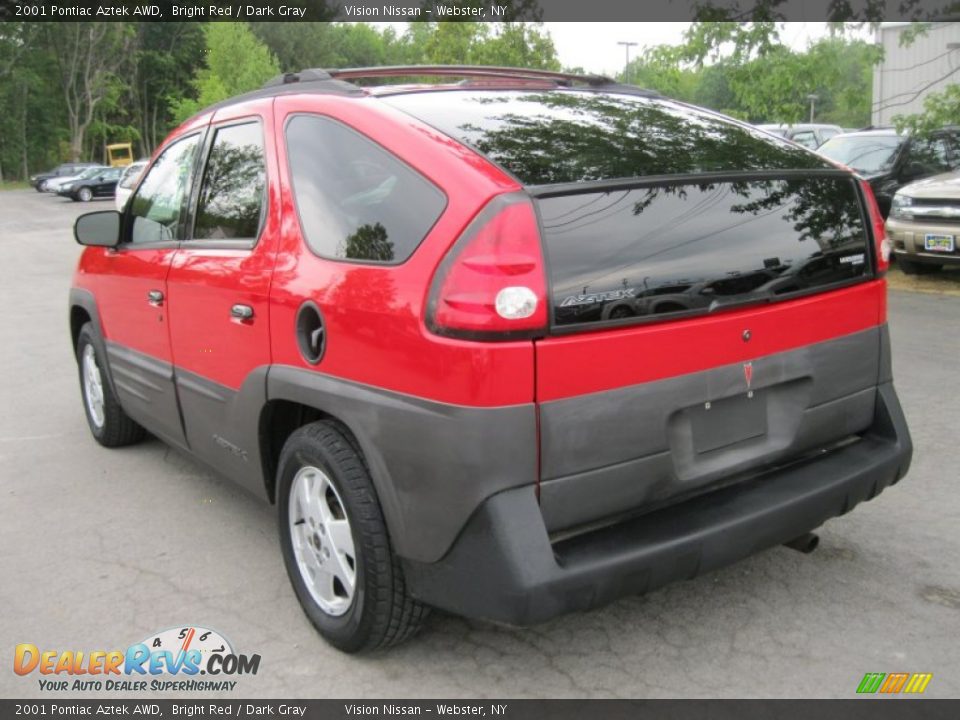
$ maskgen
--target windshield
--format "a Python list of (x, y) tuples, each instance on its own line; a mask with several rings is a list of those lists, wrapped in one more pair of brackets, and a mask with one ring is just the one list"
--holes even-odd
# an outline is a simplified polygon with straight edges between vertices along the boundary
[(85, 170), (80, 174), (77, 179), (87, 179), (95, 176), (103, 171), (103, 167), (94, 167)]
[(888, 169), (892, 166), (903, 138), (893, 135), (849, 135), (832, 137), (818, 149), (819, 153), (830, 159), (843, 164), (863, 174), (879, 173)]

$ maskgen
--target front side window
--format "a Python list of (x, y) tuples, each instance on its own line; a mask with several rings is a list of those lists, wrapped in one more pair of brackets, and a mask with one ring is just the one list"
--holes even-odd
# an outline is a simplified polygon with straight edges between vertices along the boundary
[(927, 174), (934, 174), (948, 171), (950, 167), (947, 146), (945, 139), (941, 138), (917, 138), (912, 144), (908, 162), (915, 164)]
[(296, 203), (306, 241), (315, 254), (328, 258), (390, 263), (401, 262), (409, 257), (424, 238), (445, 207), (446, 197), (432, 184), (381, 146), (338, 122), (320, 116), (295, 116), (289, 123), (286, 131), (287, 149)]
[(131, 221), (130, 242), (135, 244), (182, 240), (181, 212), (186, 201), (200, 136), (195, 135), (176, 142), (167, 148), (150, 168), (129, 204)]
[(212, 143), (200, 189), (193, 239), (255, 239), (258, 235), (265, 203), (266, 177), (263, 140), (259, 123), (252, 122), (217, 129)]

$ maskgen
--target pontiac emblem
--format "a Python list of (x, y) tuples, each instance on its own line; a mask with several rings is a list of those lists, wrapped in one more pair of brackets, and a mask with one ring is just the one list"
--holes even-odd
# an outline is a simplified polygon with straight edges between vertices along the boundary
[(743, 364), (743, 368), (744, 376), (746, 384), (748, 390), (752, 387), (753, 367), (752, 362), (748, 362)]

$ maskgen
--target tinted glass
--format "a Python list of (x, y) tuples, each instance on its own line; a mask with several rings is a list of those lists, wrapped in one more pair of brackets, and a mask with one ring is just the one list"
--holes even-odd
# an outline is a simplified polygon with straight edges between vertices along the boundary
[(922, 139), (917, 138), (911, 143), (908, 163), (915, 163), (921, 167), (925, 173), (934, 174), (949, 171), (950, 165), (946, 140), (942, 138)]
[(895, 135), (842, 135), (831, 138), (818, 149), (819, 153), (833, 160), (864, 174), (871, 174), (885, 171), (892, 167), (903, 139)]
[(795, 133), (791, 139), (795, 142), (811, 149), (816, 148), (819, 143), (815, 134), (813, 131), (800, 131)]
[(527, 184), (549, 184), (641, 176), (716, 171), (829, 167), (822, 158), (754, 128), (668, 100), (581, 91), (554, 91), (538, 92), (473, 90), (398, 94), (382, 100), (411, 114), (456, 139), (474, 147)]
[(194, 233), (194, 239), (253, 239), (258, 236), (265, 199), (265, 185), (266, 177), (262, 131), (259, 123), (246, 123), (216, 130), (201, 184)]
[(129, 204), (132, 221), (130, 243), (156, 242), (182, 239), (180, 217), (187, 195), (199, 140), (199, 136), (193, 136), (174, 143), (164, 151), (150, 168)]
[(867, 272), (866, 235), (852, 179), (816, 178), (812, 179), (684, 184), (539, 199), (550, 270), (555, 324), (565, 325), (697, 311), (704, 312), (758, 300), (771, 300), (862, 277)]
[(442, 212), (445, 205), (445, 197), (436, 187), (379, 145), (338, 122), (317, 116), (296, 116), (289, 122), (286, 133), (289, 160), (296, 203), (306, 240), (313, 251), (324, 257), (380, 262), (401, 262), (411, 255)]
[(142, 163), (135, 163), (127, 168), (123, 174), (119, 186), (128, 189), (133, 187), (146, 165)]

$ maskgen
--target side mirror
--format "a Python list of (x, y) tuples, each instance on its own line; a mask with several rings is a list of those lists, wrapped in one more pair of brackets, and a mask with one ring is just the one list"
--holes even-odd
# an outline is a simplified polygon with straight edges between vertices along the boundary
[(121, 215), (115, 210), (88, 213), (80, 216), (76, 221), (74, 227), (75, 238), (78, 243), (86, 246), (115, 247), (119, 244), (120, 238)]

